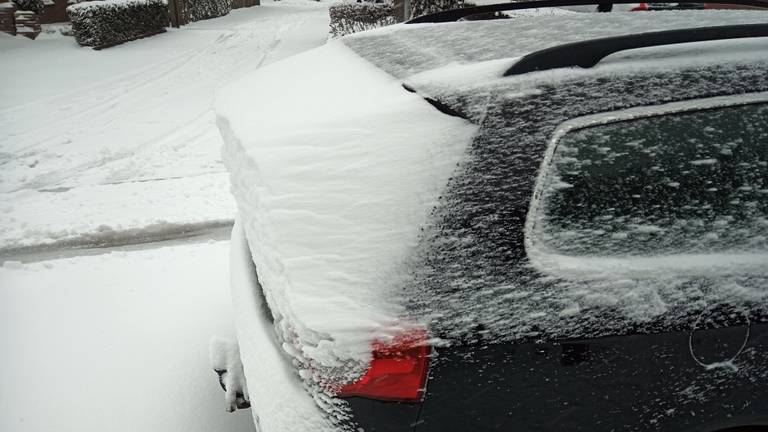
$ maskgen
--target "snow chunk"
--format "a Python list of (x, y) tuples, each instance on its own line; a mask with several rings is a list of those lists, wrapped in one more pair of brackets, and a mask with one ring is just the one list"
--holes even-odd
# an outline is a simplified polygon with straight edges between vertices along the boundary
[(694, 160), (690, 162), (690, 164), (695, 166), (708, 165), (713, 165), (717, 163), (717, 159), (710, 158), (708, 159), (704, 159)]
[(24, 265), (19, 261), (9, 260), (3, 262), (3, 268), (8, 269), (23, 269)]
[(220, 376), (221, 381), (225, 387), (225, 395), (226, 407), (228, 412), (234, 412), (243, 399), (248, 403), (249, 397), (248, 389), (242, 363), (240, 357), (239, 347), (236, 342), (218, 337), (214, 337), (210, 340), (209, 349), (211, 366)]

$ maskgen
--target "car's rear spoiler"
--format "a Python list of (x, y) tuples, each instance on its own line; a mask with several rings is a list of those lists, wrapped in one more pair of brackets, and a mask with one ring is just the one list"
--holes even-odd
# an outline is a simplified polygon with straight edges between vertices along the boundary
[(743, 25), (734, 25), (683, 29), (643, 33), (621, 36), (595, 39), (560, 45), (531, 53), (523, 57), (505, 72), (504, 76), (517, 75), (537, 71), (568, 67), (577, 67), (588, 68), (594, 66), (605, 57), (616, 52), (632, 49), (675, 44), (719, 40), (760, 37), (768, 37), (768, 24), (745, 24)]

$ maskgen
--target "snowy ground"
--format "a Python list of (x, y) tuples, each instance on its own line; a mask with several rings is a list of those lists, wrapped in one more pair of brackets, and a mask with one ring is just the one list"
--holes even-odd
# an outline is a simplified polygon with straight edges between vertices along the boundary
[(0, 347), (3, 357), (0, 379), (4, 387), (0, 399), (0, 431), (246, 431), (254, 429), (249, 412), (225, 413), (223, 394), (208, 363), (208, 339), (214, 334), (230, 334), (227, 258), (228, 241), (216, 242), (52, 260), (19, 266), (7, 263), (0, 271)]
[(0, 349), (1, 353), (0, 431), (88, 430), (169, 431), (254, 430), (249, 413), (225, 414), (223, 396), (208, 365), (207, 343), (213, 334), (231, 336), (226, 239), (236, 210), (220, 158), (221, 141), (210, 106), (217, 88), (254, 69), (325, 42), (327, 35), (327, 4), (298, 0), (289, 0), (232, 12), (229, 16), (193, 24), (164, 34), (98, 52), (77, 46), (71, 38), (45, 35), (35, 42), (0, 34), (0, 55), (5, 73), (0, 98), (0, 263)]
[(190, 224), (198, 229), (205, 223), (219, 226), (232, 220), (235, 205), (228, 191), (227, 175), (220, 161), (221, 140), (210, 108), (216, 88), (264, 64), (323, 43), (328, 35), (326, 5), (303, 1), (233, 11), (228, 17), (195, 23), (161, 35), (98, 52), (76, 46), (72, 38), (56, 37), (34, 41), (0, 35), (0, 53), (5, 73), (0, 108), (0, 167), (0, 254), (47, 245), (94, 245), (146, 226), (182, 229)]

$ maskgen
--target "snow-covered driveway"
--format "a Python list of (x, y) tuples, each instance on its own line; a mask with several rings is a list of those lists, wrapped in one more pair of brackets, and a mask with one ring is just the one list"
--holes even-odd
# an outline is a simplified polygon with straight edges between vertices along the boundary
[(101, 51), (76, 47), (72, 38), (52, 37), (33, 42), (0, 34), (0, 53), (5, 73), (0, 100), (0, 256), (42, 245), (61, 247), (123, 242), (142, 237), (162, 236), (165, 231), (197, 230), (231, 224), (235, 208), (220, 157), (221, 142), (210, 107), (218, 86), (267, 63), (323, 43), (327, 36), (327, 5), (306, 1), (275, 4), (269, 0), (264, 6), (238, 10), (223, 18), (199, 22), (150, 38)]
[(226, 240), (236, 210), (220, 158), (221, 141), (211, 108), (216, 88), (263, 65), (326, 42), (328, 5), (304, 0), (267, 1), (263, 6), (233, 11), (228, 17), (200, 22), (157, 36), (101, 51), (77, 47), (72, 38), (44, 35), (35, 42), (0, 34), (0, 62), (5, 73), (0, 93), (0, 375), (0, 431), (217, 431), (254, 430), (250, 413), (226, 414), (223, 395), (208, 364), (208, 341), (212, 335), (232, 336)]

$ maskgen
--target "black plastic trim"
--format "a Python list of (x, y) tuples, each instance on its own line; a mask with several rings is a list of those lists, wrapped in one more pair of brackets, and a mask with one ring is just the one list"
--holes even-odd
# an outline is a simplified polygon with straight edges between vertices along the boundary
[(768, 24), (746, 24), (738, 25), (707, 27), (643, 33), (623, 36), (596, 39), (566, 44), (557, 46), (534, 52), (525, 56), (506, 71), (503, 76), (517, 75), (535, 71), (578, 66), (584, 68), (595, 66), (600, 60), (613, 53), (631, 49), (685, 43), (720, 40), (760, 37), (768, 37)]
[(470, 120), (469, 116), (462, 112), (454, 109), (448, 105), (436, 99), (421, 95), (414, 88), (409, 85), (404, 83), (402, 86), (408, 92), (416, 94), (420, 96), (427, 102), (439, 111), (444, 114), (464, 119), (469, 121)]
[[(511, 3), (501, 3), (467, 8), (455, 9), (417, 17), (406, 22), (405, 24), (454, 22), (473, 15), (488, 14), (498, 12), (529, 9), (569, 6), (600, 5), (604, 7), (610, 4), (633, 4), (638, 3), (638, 0), (616, 0), (609, 2), (590, 0), (538, 0), (534, 1), (530, 1)], [(768, 1), (762, 0), (717, 0), (716, 3), (723, 4), (768, 8)], [(671, 1), (661, 1), (656, 3), (680, 3)]]

